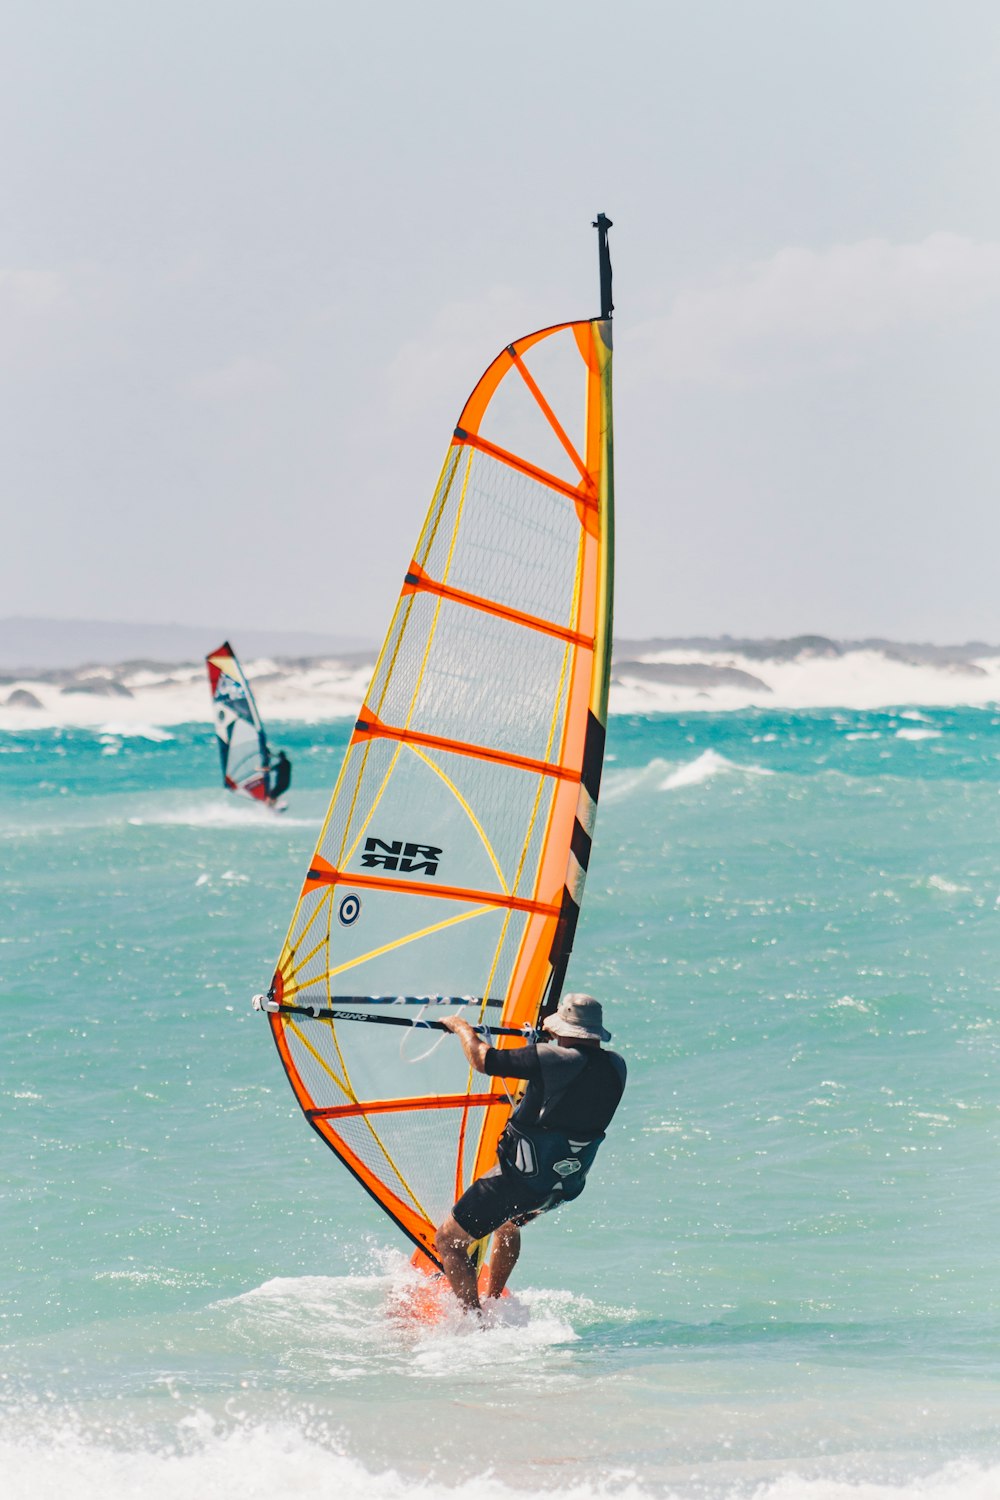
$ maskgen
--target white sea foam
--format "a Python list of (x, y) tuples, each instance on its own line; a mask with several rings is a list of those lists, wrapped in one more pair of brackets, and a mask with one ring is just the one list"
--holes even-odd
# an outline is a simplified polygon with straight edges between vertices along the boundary
[[(621, 1419), (611, 1367), (607, 1381), (571, 1362), (578, 1328), (638, 1314), (602, 1307), (567, 1291), (525, 1291), (487, 1321), (485, 1330), (455, 1310), (431, 1326), (390, 1316), (390, 1294), (419, 1279), (398, 1251), (379, 1255), (382, 1274), (278, 1277), (201, 1311), (197, 1319), (212, 1347), (247, 1348), (237, 1370), (316, 1371), (310, 1396), (243, 1378), (211, 1397), (188, 1395), (183, 1383), (165, 1375), (160, 1393), (93, 1400), (78, 1409), (55, 1398), (0, 1403), (0, 1492), (6, 1500), (166, 1500), (188, 1495), (218, 1500), (475, 1500), (809, 1500), (996, 1500), (1000, 1469), (965, 1460), (918, 1475), (918, 1460), (859, 1454), (795, 1459), (795, 1438), (775, 1433), (776, 1457), (740, 1456), (724, 1444), (717, 1456), (685, 1461), (683, 1430), (673, 1457), (669, 1418), (648, 1451), (623, 1460)], [(528, 1380), (544, 1402), (538, 1367), (548, 1367), (553, 1417), (519, 1425)], [(594, 1434), (606, 1433), (609, 1463), (591, 1441), (573, 1457), (559, 1436), (575, 1412)], [(688, 1424), (717, 1434), (716, 1407), (701, 1414), (686, 1399), (675, 1411)], [(432, 1412), (444, 1430), (466, 1440), (439, 1448), (427, 1440), (426, 1424)], [(407, 1400), (380, 1404), (376, 1391), (399, 1391), (398, 1375), (407, 1379)]]
[(927, 728), (901, 728), (896, 731), (896, 737), (903, 740), (918, 741), (937, 738), (941, 738), (941, 731)]
[[(5, 705), (14, 692), (30, 693), (38, 707), (0, 706), (0, 729), (16, 731), (65, 726), (88, 728), (107, 734), (140, 736), (154, 740), (162, 737), (162, 727), (188, 723), (208, 723), (210, 716), (209, 684), (202, 669), (179, 665), (153, 674), (146, 670), (124, 675), (120, 680), (131, 696), (114, 697), (113, 706), (114, 720), (109, 723), (109, 697), (94, 692), (64, 692), (58, 683), (26, 677), (9, 683), (0, 693)], [(355, 716), (367, 687), (371, 667), (335, 662), (313, 662), (306, 666), (277, 668), (274, 663), (261, 659), (245, 663), (265, 724), (283, 720), (318, 721)]]
[(109, 723), (105, 723), (100, 726), (102, 743), (112, 742), (110, 737), (121, 738), (142, 738), (159, 743), (171, 742), (175, 737), (161, 727), (153, 723), (122, 720)]
[(247, 799), (221, 795), (210, 802), (185, 803), (176, 807), (150, 811), (131, 816), (128, 821), (131, 826), (173, 826), (228, 829), (242, 828), (259, 830), (263, 828), (276, 830), (293, 827), (319, 827), (322, 820), (291, 817), (286, 814), (278, 814), (263, 804)]
[(450, 1301), (442, 1321), (420, 1330), (412, 1349), (413, 1369), (428, 1378), (449, 1379), (466, 1372), (473, 1378), (482, 1369), (485, 1356), (493, 1370), (529, 1365), (542, 1350), (570, 1343), (578, 1338), (570, 1323), (549, 1310), (531, 1311), (531, 1297), (513, 1297), (484, 1305), (482, 1323), (464, 1313)]
[(506, 1382), (521, 1390), (526, 1380), (534, 1390), (564, 1387), (573, 1350), (583, 1330), (606, 1321), (629, 1322), (637, 1316), (631, 1309), (605, 1306), (567, 1291), (524, 1289), (505, 1299), (484, 1304), (482, 1321), (463, 1312), (444, 1289), (433, 1321), (427, 1321), (414, 1301), (414, 1292), (427, 1292), (427, 1279), (396, 1251), (380, 1252), (373, 1259), (385, 1269), (378, 1275), (277, 1277), (217, 1306), (224, 1328), (257, 1350), (273, 1348), (297, 1369), (318, 1368), (326, 1388), (337, 1389), (364, 1374), (367, 1379), (416, 1381), (433, 1401), (439, 1385), (454, 1399), (455, 1381), (469, 1394), (476, 1389), (487, 1396)]
[(645, 1481), (633, 1470), (610, 1470), (599, 1480), (562, 1480), (549, 1470), (529, 1485), (508, 1484), (493, 1471), (456, 1481), (430, 1476), (417, 1479), (391, 1468), (373, 1469), (348, 1452), (344, 1436), (318, 1421), (273, 1418), (221, 1420), (199, 1409), (179, 1418), (169, 1438), (147, 1439), (126, 1424), (104, 1421), (90, 1431), (80, 1418), (14, 1410), (0, 1424), (0, 1461), (4, 1500), (154, 1500), (176, 1500), (180, 1495), (209, 1500), (414, 1500), (535, 1500), (541, 1495), (563, 1500), (760, 1500), (995, 1500), (1000, 1490), (1000, 1466), (961, 1460), (907, 1479), (807, 1478), (790, 1471), (777, 1478), (761, 1478), (761, 1464), (725, 1464), (714, 1474), (710, 1461), (667, 1481)]
[(731, 761), (712, 749), (707, 749), (693, 761), (674, 769), (660, 784), (659, 790), (673, 790), (700, 784), (720, 774), (733, 773), (756, 776), (769, 776), (774, 774), (772, 770), (752, 765), (741, 765)]
[(621, 801), (626, 799), (644, 787), (655, 788), (664, 772), (669, 769), (669, 762), (659, 757), (655, 757), (643, 767), (627, 769), (616, 769), (605, 773), (602, 781), (601, 796), (602, 803)]
[[(683, 666), (686, 680), (674, 683), (654, 680), (624, 663), (615, 672), (610, 701), (612, 713), (727, 711), (752, 707), (801, 709), (847, 707), (860, 710), (904, 706), (983, 705), (1000, 702), (1000, 656), (988, 655), (971, 660), (909, 661), (896, 652), (849, 648), (827, 654), (803, 650), (792, 658), (742, 655), (738, 649), (679, 647), (641, 651), (639, 663)], [(112, 723), (108, 722), (109, 698), (102, 692), (64, 692), (57, 682), (28, 678), (10, 682), (3, 691), (4, 704), (19, 690), (31, 695), (38, 707), (0, 706), (0, 729), (15, 731), (66, 725), (156, 738), (150, 731), (165, 725), (209, 721), (208, 688), (202, 669), (186, 664), (155, 671), (138, 670), (119, 679), (131, 696), (114, 697)], [(354, 717), (366, 691), (372, 664), (331, 660), (281, 665), (261, 659), (245, 663), (266, 724), (281, 721), (317, 722)]]
[(970, 891), (970, 887), (952, 882), (940, 875), (932, 874), (927, 879), (925, 883), (928, 888), (940, 891), (947, 894), (954, 894)]
[(351, 1368), (359, 1360), (395, 1363), (404, 1353), (412, 1374), (448, 1378), (466, 1369), (471, 1376), (482, 1368), (485, 1349), (491, 1368), (505, 1364), (531, 1365), (541, 1349), (575, 1342), (574, 1316), (590, 1322), (598, 1312), (597, 1305), (568, 1293), (526, 1290), (516, 1296), (485, 1304), (483, 1321), (465, 1314), (451, 1296), (443, 1296), (438, 1319), (429, 1323), (412, 1317), (411, 1293), (426, 1287), (426, 1278), (396, 1251), (379, 1254), (382, 1275), (277, 1277), (225, 1303), (265, 1335), (281, 1334), (283, 1340), (303, 1350), (322, 1351), (325, 1365), (336, 1379), (342, 1372), (330, 1367), (329, 1349), (338, 1346)]
[(834, 655), (817, 655), (805, 651), (790, 659), (758, 659), (735, 651), (679, 648), (645, 652), (639, 659), (646, 662), (736, 670), (757, 681), (671, 684), (629, 676), (625, 667), (611, 689), (611, 712), (645, 714), (662, 711), (731, 711), (750, 707), (803, 709), (844, 707), (861, 710), (906, 706), (984, 705), (1000, 701), (1000, 657), (986, 656), (964, 664), (905, 661), (876, 649), (849, 649)]

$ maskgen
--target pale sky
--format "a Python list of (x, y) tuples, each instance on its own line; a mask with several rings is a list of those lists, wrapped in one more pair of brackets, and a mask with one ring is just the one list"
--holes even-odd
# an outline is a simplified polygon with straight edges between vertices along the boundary
[(618, 635), (794, 634), (1000, 641), (1000, 6), (963, 0), (615, 0), (336, 4), (336, 0), (7, 0), (0, 36), (0, 418), (4, 531), (0, 613), (309, 630), (381, 638), (459, 411), (473, 383), (503, 345), (536, 327), (598, 312), (595, 212), (609, 213), (615, 282)]

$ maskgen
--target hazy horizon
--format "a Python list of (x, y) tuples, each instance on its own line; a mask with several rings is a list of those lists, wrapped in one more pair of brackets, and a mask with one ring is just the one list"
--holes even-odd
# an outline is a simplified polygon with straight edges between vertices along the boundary
[[(375, 657), (381, 643), (374, 638), (340, 636), (330, 633), (205, 624), (190, 625), (179, 622), (125, 621), (16, 617), (0, 618), (0, 671), (10, 674), (73, 670), (90, 666), (114, 667), (130, 661), (148, 660), (174, 666), (183, 661), (198, 662), (221, 641), (227, 638), (245, 661), (270, 656), (288, 659), (365, 656)], [(742, 648), (791, 645), (825, 641), (843, 650), (865, 647), (960, 655), (980, 650), (987, 654), (1000, 653), (1000, 643), (982, 640), (950, 641), (906, 641), (879, 636), (838, 637), (815, 631), (794, 631), (787, 635), (737, 636), (730, 632), (671, 634), (656, 632), (639, 638), (617, 630), (614, 635), (614, 654), (670, 648), (688, 648), (693, 652), (719, 646), (739, 654)]]
[(0, 70), (5, 220), (0, 242), (0, 407), (5, 425), (3, 596), (12, 615), (254, 621), (260, 627), (381, 639), (460, 405), (485, 366), (516, 335), (597, 310), (595, 212), (609, 213), (615, 280), (618, 631), (625, 634), (866, 637), (947, 641), (1000, 638), (993, 560), (1000, 546), (1000, 431), (994, 411), (1000, 364), (1000, 205), (989, 191), (1000, 152), (1000, 104), (994, 80), (1000, 13), (982, 2), (947, 11), (924, 0), (804, 8), (792, 2), (623, 5), (613, 18), (591, 0), (542, 8), (517, 0), (492, 15), (445, 1), (349, 11), (306, 0), (290, 12), (228, 1), (152, 8), (54, 3), (12, 10)]

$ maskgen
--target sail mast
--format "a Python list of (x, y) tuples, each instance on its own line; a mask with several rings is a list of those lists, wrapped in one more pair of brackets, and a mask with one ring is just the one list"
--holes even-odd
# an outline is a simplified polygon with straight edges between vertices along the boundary
[(613, 313), (612, 288), (612, 271), (608, 239), (608, 231), (614, 224), (602, 211), (597, 217), (592, 226), (598, 230), (599, 238), (599, 264), (601, 311), (600, 315), (602, 320), (611, 320)]

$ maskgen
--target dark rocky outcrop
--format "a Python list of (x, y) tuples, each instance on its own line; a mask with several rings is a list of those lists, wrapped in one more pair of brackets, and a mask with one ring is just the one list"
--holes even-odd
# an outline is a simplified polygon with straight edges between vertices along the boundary
[(734, 687), (770, 692), (768, 685), (755, 676), (738, 668), (696, 663), (649, 662), (632, 660), (621, 660), (614, 663), (611, 682), (620, 683), (624, 678), (655, 683), (693, 688)]
[(60, 690), (63, 695), (74, 694), (81, 694), (105, 697), (132, 698), (134, 695), (131, 690), (122, 683), (109, 679), (95, 679), (90, 681), (71, 683), (64, 686)]
[(804, 657), (816, 657), (835, 658), (844, 655), (845, 646), (828, 638), (817, 635), (804, 635), (785, 639), (771, 639), (744, 643), (740, 652), (754, 660), (791, 661)]

